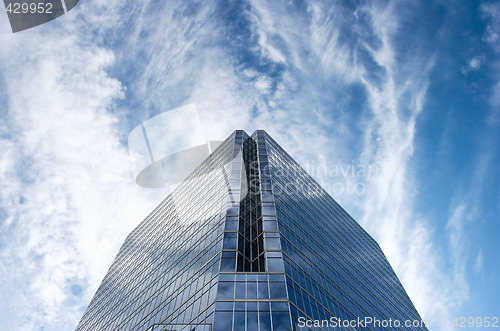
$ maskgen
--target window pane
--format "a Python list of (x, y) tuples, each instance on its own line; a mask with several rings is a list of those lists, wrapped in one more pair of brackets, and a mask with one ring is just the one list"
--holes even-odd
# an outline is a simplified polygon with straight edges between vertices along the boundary
[(291, 331), (292, 329), (290, 320), (288, 312), (273, 312), (272, 316), (273, 318), (273, 330), (276, 331)]
[(269, 282), (270, 290), (270, 295), (271, 299), (282, 299), (286, 298), (286, 290), (285, 283), (281, 282), (273, 283), (272, 281), (270, 284)]
[(236, 285), (236, 291), (235, 298), (238, 299), (244, 299), (246, 298), (245, 289), (245, 282), (237, 282)]
[(258, 298), (261, 299), (268, 299), (269, 297), (268, 289), (268, 285), (267, 281), (263, 282), (259, 282), (258, 285)]
[(259, 312), (259, 321), (260, 331), (271, 331), (271, 326), (270, 315), (269, 311), (267, 311), (261, 312), (263, 311)]
[(221, 301), (216, 303), (217, 311), (233, 311), (233, 302), (231, 301)]
[(264, 231), (276, 231), (277, 229), (277, 222), (275, 221), (264, 221), (263, 224)]
[(265, 249), (268, 250), (279, 250), (280, 248), (280, 239), (278, 238), (266, 238), (264, 239), (265, 243)]
[(238, 229), (238, 222), (236, 221), (232, 221), (226, 220), (225, 229), (225, 231), (237, 231)]
[(247, 285), (247, 298), (250, 299), (256, 299), (257, 297), (257, 282), (248, 282)]
[(224, 238), (223, 245), (223, 249), (236, 249), (237, 243), (237, 238)]
[(282, 271), (284, 270), (283, 266), (283, 262), (281, 258), (267, 258), (268, 264), (268, 271), (272, 272), (275, 271)]
[(256, 312), (247, 312), (247, 329), (248, 331), (253, 330), (258, 330), (258, 313)]
[(231, 330), (232, 326), (232, 317), (233, 313), (231, 312), (220, 312), (216, 311), (215, 315), (213, 331), (224, 331)]
[(236, 258), (222, 258), (221, 261), (221, 268), (220, 266), (221, 271), (225, 271), (234, 272), (235, 270), (235, 266)]
[(234, 330), (237, 331), (245, 331), (245, 313), (244, 311), (242, 312), (235, 312), (234, 317)]
[(220, 298), (225, 299), (223, 298), (231, 299), (233, 298), (234, 290), (234, 282), (219, 282), (218, 293), (217, 297)]

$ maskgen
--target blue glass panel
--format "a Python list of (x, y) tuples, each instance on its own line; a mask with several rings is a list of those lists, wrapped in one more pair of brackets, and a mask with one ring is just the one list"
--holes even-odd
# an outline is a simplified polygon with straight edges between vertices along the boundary
[(276, 214), (274, 206), (270, 207), (266, 207), (268, 206), (262, 208), (262, 215), (274, 215)]
[(271, 331), (271, 327), (270, 312), (268, 311), (260, 311), (259, 314), (259, 323), (260, 331)]
[(235, 312), (234, 315), (234, 331), (245, 331), (245, 313), (244, 311), (240, 312)]
[(220, 274), (219, 276), (219, 280), (222, 281), (234, 281), (235, 279), (235, 274)]
[[(269, 277), (269, 281), (272, 282), (281, 282), (285, 281), (285, 278), (283, 274), (270, 274)], [(272, 254), (270, 251), (269, 255)]]
[(234, 310), (237, 311), (241, 311), (239, 312), (243, 311), (244, 312), (246, 307), (245, 302), (237, 301), (236, 303), (235, 301)]
[(275, 312), (276, 311), (289, 311), (289, 306), (288, 302), (271, 302), (271, 311)]
[(237, 238), (224, 238), (223, 245), (223, 249), (236, 249), (237, 247)]
[(257, 274), (248, 274), (247, 277), (247, 281), (257, 281)]
[(236, 260), (235, 256), (234, 258), (222, 258), (221, 261), (220, 271), (225, 272), (234, 272), (235, 270)]
[(247, 330), (249, 331), (254, 330), (258, 330), (258, 313), (255, 311), (251, 311), (247, 312)]
[(268, 285), (267, 281), (265, 282), (260, 282), (262, 281), (258, 282), (258, 298), (261, 299), (267, 299), (269, 298)]
[(264, 231), (277, 231), (277, 222), (275, 221), (263, 221), (263, 227)]
[(216, 311), (214, 320), (214, 324), (213, 331), (227, 331), (232, 329), (232, 323), (233, 313), (231, 312), (220, 312)]
[(227, 299), (231, 298), (232, 300), (234, 293), (234, 282), (219, 282), (218, 290), (217, 294), (217, 298), (222, 299)]
[(284, 261), (280, 258), (267, 258), (268, 266), (268, 271), (271, 272), (280, 272), (284, 271), (283, 262)]
[(279, 250), (280, 248), (280, 239), (278, 238), (265, 238), (264, 241), (266, 250)]
[(219, 311), (233, 311), (233, 301), (220, 301), (216, 303), (216, 310)]
[(273, 331), (292, 331), (291, 323), (290, 319), (289, 314), (288, 312), (272, 312)]
[(247, 310), (250, 311), (257, 311), (258, 309), (257, 310), (258, 306), (258, 303), (254, 301), (251, 301), (247, 302)]
[(257, 299), (257, 282), (247, 282), (247, 298), (250, 299)]
[(235, 298), (238, 299), (246, 299), (245, 282), (236, 282), (235, 294)]
[(232, 207), (227, 209), (227, 215), (238, 215), (239, 213), (239, 208), (237, 207)]
[(259, 311), (268, 311), (270, 310), (270, 306), (269, 302), (259, 302)]
[(283, 299), (287, 298), (286, 291), (285, 283), (283, 282), (277, 282), (275, 283), (271, 282), (269, 283), (270, 289), (270, 298), (273, 299)]
[(225, 226), (225, 231), (237, 231), (238, 229), (238, 222), (236, 221), (226, 221)]

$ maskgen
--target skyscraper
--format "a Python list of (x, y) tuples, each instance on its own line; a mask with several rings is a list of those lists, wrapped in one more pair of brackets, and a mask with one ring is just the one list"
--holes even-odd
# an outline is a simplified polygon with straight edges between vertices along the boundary
[(243, 131), (235, 131), (128, 236), (77, 327), (77, 330), (158, 330), (294, 330), (304, 325), (329, 330), (402, 329), (426, 330), (425, 326), (416, 324), (420, 317), (377, 243), (264, 131), (256, 131), (250, 137)]

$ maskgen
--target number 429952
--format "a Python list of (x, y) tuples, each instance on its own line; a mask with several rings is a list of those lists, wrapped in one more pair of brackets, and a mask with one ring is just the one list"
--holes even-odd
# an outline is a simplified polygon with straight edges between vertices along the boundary
[(35, 14), (53, 14), (52, 10), (53, 6), (52, 3), (37, 2), (25, 3), (19, 3), (13, 2), (15, 3), (9, 3), (6, 8), (7, 13), (12, 14), (24, 14), (28, 13)]

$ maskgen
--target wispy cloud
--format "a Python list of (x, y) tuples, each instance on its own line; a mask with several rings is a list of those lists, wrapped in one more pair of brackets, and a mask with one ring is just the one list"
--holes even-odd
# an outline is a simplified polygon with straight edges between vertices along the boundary
[[(482, 39), (484, 41), (489, 45), (496, 55), (500, 54), (500, 5), (497, 3), (483, 3), (480, 8), (484, 19), (487, 23), (485, 32)], [(489, 120), (491, 124), (496, 125), (500, 124), (500, 62), (495, 60), (495, 73), (497, 77), (496, 81), (497, 81), (493, 88), (490, 99), (490, 103), (492, 107)]]
[(61, 21), (27, 33), (1, 35), (0, 68), (8, 97), (2, 105), (2, 118), (0, 124), (2, 153), (0, 172), (2, 185), (0, 208), (2, 217), (0, 247), (0, 271), (2, 299), (2, 317), (0, 328), (7, 330), (24, 329), (64, 330), (73, 328), (81, 315), (82, 309), (90, 299), (128, 231), (152, 208), (154, 201), (147, 201), (148, 194), (134, 187), (126, 150), (120, 143), (123, 134), (117, 130), (119, 117), (114, 111), (113, 101), (124, 96), (122, 85), (105, 72), (114, 61), (114, 54), (87, 35), (88, 29), (69, 35), (62, 28), (64, 17)]
[[(351, 13), (341, 5), (324, 8), (324, 4), (314, 3), (300, 8), (290, 5), (252, 1), (249, 15), (256, 40), (251, 44), (256, 60), (284, 66), (283, 71), (268, 80), (275, 89), (262, 93), (240, 81), (232, 98), (245, 101), (241, 114), (246, 118), (249, 105), (257, 106), (259, 112), (250, 116), (250, 124), (267, 130), (303, 163), (312, 160), (317, 164), (338, 164), (338, 159), (349, 162), (354, 159), (365, 165), (375, 164), (380, 167), (380, 173), (375, 178), (367, 178), (365, 195), (355, 198), (363, 216), (361, 221), (379, 241), (423, 317), (432, 320), (448, 315), (467, 298), (467, 288), (459, 262), (454, 260), (449, 268), (441, 264), (447, 257), (440, 254), (435, 244), (436, 236), (433, 225), (416, 211), (414, 198), (418, 185), (411, 168), (418, 117), (424, 108), (430, 73), (433, 68), (432, 54), (422, 52), (403, 59), (397, 52), (395, 38), (400, 28), (400, 21), (404, 20), (397, 5), (362, 7)], [(359, 85), (365, 93), (366, 101), (358, 111), (337, 108), (335, 103), (342, 104), (346, 98), (342, 91)], [(355, 142), (361, 137), (352, 133), (354, 127), (363, 133), (361, 149)], [(352, 196), (338, 196), (341, 202), (352, 200)], [(463, 229), (458, 226), (453, 233), (459, 237)], [(454, 239), (450, 238), (449, 247), (454, 247)], [(450, 267), (454, 275), (448, 276)], [(249, 67), (244, 72), (248, 77)], [(420, 277), (415, 276), (417, 270)]]
[(500, 52), (500, 6), (496, 3), (483, 3), (480, 7), (482, 13), (484, 18), (488, 21), (486, 26), (486, 30), (484, 34), (482, 39), (493, 46), (496, 52)]
[[(380, 170), (377, 176), (361, 179), (366, 188), (362, 197), (348, 196), (335, 196), (342, 201), (357, 208), (363, 216), (361, 221), (380, 243), (424, 319), (434, 320), (447, 316), (467, 298), (468, 288), (464, 278), (463, 264), (455, 259), (446, 268), (442, 262), (446, 259), (435, 244), (436, 238), (435, 227), (415, 210), (415, 193), (419, 188), (412, 167), (412, 162), (418, 117), (424, 109), (430, 74), (433, 69), (433, 55), (420, 50), (405, 58), (398, 53), (396, 38), (404, 17), (396, 2), (385, 6), (364, 6), (351, 13), (341, 5), (325, 7), (319, 3), (312, 3), (305, 8), (253, 1), (251, 15), (262, 56), (287, 67), (280, 79), (278, 89), (266, 99), (275, 106), (262, 113), (254, 120), (272, 133), (302, 163), (310, 161), (318, 165), (338, 164), (338, 160), (351, 161), (366, 165), (377, 165)], [(335, 101), (342, 102), (345, 97), (340, 91), (353, 86), (362, 86), (367, 101), (356, 114), (350, 106), (348, 111), (335, 109)], [(456, 245), (456, 237), (463, 235), (463, 229), (456, 220), (449, 242), (450, 250)], [(364, 133), (361, 137), (362, 147), (353, 147), (360, 136), (351, 134), (356, 125)], [(349, 117), (357, 119), (357, 123), (349, 128)], [(323, 123), (328, 123), (329, 132), (323, 131)], [(278, 117), (286, 120), (269, 123)], [(298, 11), (305, 14), (295, 17)], [(447, 276), (451, 267), (452, 276)], [(472, 62), (471, 67), (480, 65)], [(277, 14), (287, 12), (286, 16)]]
[[(466, 277), (466, 267), (464, 258), (468, 253), (467, 240), (465, 234), (469, 207), (462, 204), (453, 207), (448, 223), (447, 248), (444, 253), (440, 247), (443, 243), (436, 239), (441, 237), (436, 231), (439, 224), (422, 216), (415, 198), (419, 188), (419, 183), (412, 170), (412, 160), (416, 135), (416, 126), (420, 113), (425, 110), (425, 100), (430, 78), (430, 73), (433, 68), (432, 54), (415, 53), (405, 61), (396, 60), (394, 40), (398, 31), (398, 23), (405, 19), (399, 15), (397, 7), (389, 6), (381, 9), (373, 8), (367, 9), (380, 42), (375, 50), (369, 48), (375, 62), (382, 69), (381, 84), (369, 79), (362, 79), (368, 91), (368, 98), (372, 112), (367, 123), (365, 139), (365, 156), (374, 160), (382, 167), (381, 175), (370, 182), (372, 191), (368, 194), (363, 207), (365, 212), (363, 221), (379, 241), (413, 301), (423, 318), (432, 322), (429, 326), (432, 330), (437, 320), (453, 315), (468, 300), (469, 288)], [(480, 64), (479, 59), (470, 63), (470, 69), (479, 68)]]
[[(477, 254), (474, 266), (474, 270), (478, 275), (483, 276), (484, 270), (484, 259), (482, 250), (479, 250), (478, 254)], [(483, 280), (484, 282), (484, 279)]]
[[(408, 9), (398, 2), (353, 8), (349, 5), (315, 2), (305, 4), (258, 1), (221, 6), (206, 3), (129, 1), (121, 2), (86, 1), (56, 21), (26, 34), (1, 34), (0, 68), (7, 95), (0, 100), (5, 113), (0, 124), (2, 156), (0, 160), (2, 236), (0, 241), (2, 292), (14, 299), (0, 303), (2, 310), (12, 317), (1, 322), (4, 329), (24, 328), (72, 329), (126, 234), (158, 202), (158, 196), (135, 187), (124, 143), (128, 130), (154, 115), (188, 103), (196, 103), (208, 139), (222, 139), (235, 129), (265, 129), (302, 164), (327, 165), (377, 165), (377, 175), (358, 179), (353, 175), (333, 179), (342, 183), (360, 180), (365, 188), (363, 195), (342, 194), (333, 196), (359, 216), (360, 221), (379, 242), (424, 319), (438, 319), (450, 313), (467, 298), (468, 287), (459, 253), (468, 254), (460, 243), (466, 230), (468, 205), (458, 198), (450, 210), (447, 236), (437, 236), (437, 225), (418, 210), (415, 196), (420, 186), (413, 169), (417, 123), (425, 107), (434, 60), (432, 52), (415, 47), (410, 56), (398, 46)], [(468, 71), (481, 69), (486, 60), (474, 57), (466, 65)], [(493, 22), (483, 40), (494, 44), (498, 38)]]
[(465, 66), (463, 66), (461, 70), (464, 75), (466, 75), (470, 72), (479, 70), (484, 63), (485, 59), (486, 58), (482, 55), (478, 55), (470, 59)]

